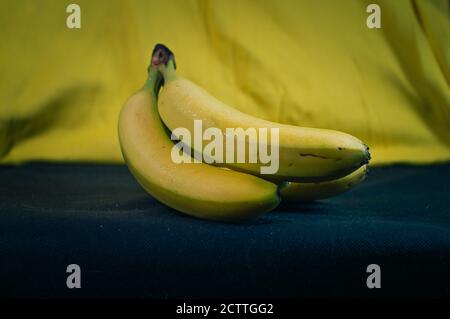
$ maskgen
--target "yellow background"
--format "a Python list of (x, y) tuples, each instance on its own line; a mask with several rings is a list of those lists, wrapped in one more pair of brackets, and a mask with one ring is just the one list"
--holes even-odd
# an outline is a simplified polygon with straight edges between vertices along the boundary
[[(143, 84), (152, 48), (158, 42), (166, 44), (175, 52), (179, 73), (199, 84), (219, 98), (241, 110), (263, 118), (285, 123), (342, 130), (358, 137), (371, 146), (373, 162), (377, 164), (398, 162), (427, 163), (450, 159), (450, 47), (449, 2), (445, 0), (402, 1), (398, 0), (373, 1), (351, 0), (342, 1), (260, 0), (164, 1), (94, 0), (61, 1), (51, 0), (0, 0), (0, 155), (0, 163), (17, 163), (30, 160), (122, 162), (117, 136), (116, 123), (121, 106), (128, 96)], [(81, 30), (67, 29), (66, 24), (66, 6), (74, 2), (81, 6)], [(366, 6), (374, 2), (381, 6), (382, 29), (368, 29)]]

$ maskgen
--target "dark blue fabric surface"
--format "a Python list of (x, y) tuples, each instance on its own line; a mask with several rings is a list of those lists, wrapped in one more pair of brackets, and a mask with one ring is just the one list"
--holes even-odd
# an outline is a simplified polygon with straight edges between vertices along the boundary
[[(431, 297), (450, 296), (450, 165), (422, 167), (389, 167), (372, 169), (367, 181), (355, 190), (336, 198), (309, 205), (282, 205), (275, 211), (253, 221), (237, 225), (204, 221), (178, 214), (147, 195), (133, 179), (125, 166), (103, 165), (60, 165), (40, 163), (14, 167), (0, 166), (0, 297), (149, 297), (158, 298), (187, 297), (381, 297)], [(66, 265), (79, 263), (82, 273), (82, 288), (69, 290), (66, 286)], [(366, 286), (366, 266), (373, 263), (380, 264), (382, 289), (369, 290)]]

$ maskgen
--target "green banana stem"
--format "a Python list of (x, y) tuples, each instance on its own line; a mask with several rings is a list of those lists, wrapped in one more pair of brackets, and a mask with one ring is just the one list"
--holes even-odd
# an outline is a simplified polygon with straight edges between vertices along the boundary
[(164, 82), (168, 82), (173, 80), (177, 78), (175, 57), (172, 51), (164, 45), (160, 44), (157, 44), (153, 51), (151, 67), (154, 67), (159, 70), (162, 74), (164, 78)]
[(151, 91), (155, 96), (157, 96), (162, 82), (162, 77), (160, 72), (156, 69), (152, 67), (150, 67), (149, 66), (147, 79), (144, 85), (144, 88)]
[(159, 78), (158, 73), (159, 73), (157, 69), (154, 65), (155, 53), (155, 48), (152, 54), (150, 63), (148, 67), (147, 68), (147, 76), (148, 74), (147, 80), (145, 86), (146, 87), (149, 89), (150, 89), (155, 92), (156, 90), (155, 91), (156, 82), (159, 82)]
[[(148, 73), (148, 77), (146, 82), (144, 88), (151, 90), (155, 97), (157, 98), (160, 88), (164, 83), (165, 79), (167, 81), (172, 78), (176, 76), (175, 70), (176, 66), (174, 54), (173, 55), (172, 51), (162, 44), (157, 44), (154, 48), (152, 54), (151, 62), (147, 69)], [(166, 73), (166, 77), (165, 75), (164, 78), (162, 72)]]
[(162, 65), (160, 68), (160, 70), (164, 78), (164, 82), (169, 82), (176, 79), (178, 76), (175, 69), (175, 65), (173, 60), (169, 60), (166, 65)]

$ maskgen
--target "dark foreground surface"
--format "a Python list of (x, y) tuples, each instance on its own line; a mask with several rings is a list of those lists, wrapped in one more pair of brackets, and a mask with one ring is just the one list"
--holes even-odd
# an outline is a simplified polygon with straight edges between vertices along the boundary
[[(283, 298), (312, 297), (450, 297), (450, 165), (423, 167), (393, 167), (372, 169), (366, 182), (347, 194), (315, 204), (282, 206), (275, 211), (251, 222), (239, 225), (223, 224), (194, 219), (179, 214), (154, 200), (140, 188), (124, 166), (30, 164), (17, 167), (0, 167), (0, 297), (147, 297), (151, 298), (258, 297)], [(66, 285), (66, 266), (77, 263), (81, 268), (81, 289), (68, 289)], [(381, 289), (368, 289), (366, 284), (368, 264), (378, 264), (381, 268)]]

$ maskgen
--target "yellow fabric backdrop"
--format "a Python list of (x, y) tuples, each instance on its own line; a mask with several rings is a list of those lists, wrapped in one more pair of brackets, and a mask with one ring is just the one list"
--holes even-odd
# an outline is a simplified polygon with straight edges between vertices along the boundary
[[(337, 129), (353, 134), (371, 146), (374, 163), (412, 162), (427, 163), (450, 159), (450, 41), (449, 2), (445, 0), (408, 1), (404, 0), (365, 1), (237, 0), (157, 0), (78, 0), (74, 1), (30, 0), (0, 0), (0, 128), (0, 163), (17, 163), (30, 160), (96, 161), (113, 162), (122, 161), (116, 133), (116, 123), (121, 105), (144, 81), (151, 51), (155, 43), (160, 42), (169, 46), (175, 52), (180, 73), (196, 82), (221, 99), (241, 110), (268, 119), (291, 124)], [(66, 28), (66, 7), (70, 2), (81, 5), (82, 29), (75, 30)], [(366, 28), (367, 5), (374, 2), (381, 6), (382, 29)]]

